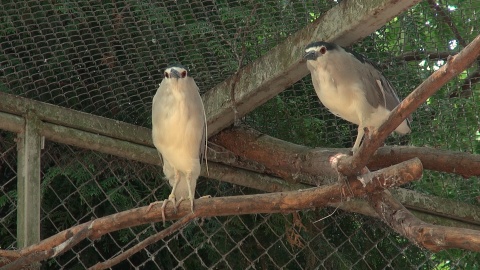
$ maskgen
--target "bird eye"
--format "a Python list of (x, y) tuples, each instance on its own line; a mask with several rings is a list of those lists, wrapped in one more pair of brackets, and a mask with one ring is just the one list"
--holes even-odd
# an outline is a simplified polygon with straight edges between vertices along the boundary
[(182, 71), (181, 76), (183, 78), (185, 78), (187, 74), (187, 72), (186, 71)]
[(327, 49), (325, 47), (321, 47), (320, 50), (320, 52), (322, 55), (326, 53)]
[(166, 72), (164, 72), (164, 74), (165, 78), (169, 78), (169, 74)]

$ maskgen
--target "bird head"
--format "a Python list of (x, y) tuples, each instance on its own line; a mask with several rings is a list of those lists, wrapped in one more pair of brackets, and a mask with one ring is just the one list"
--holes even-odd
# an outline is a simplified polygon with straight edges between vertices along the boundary
[(183, 66), (179, 64), (174, 64), (176, 65), (171, 65), (166, 68), (164, 72), (164, 76), (166, 80), (170, 79), (172, 80), (177, 79), (175, 80), (182, 79), (188, 77), (188, 70)]
[(315, 61), (319, 59), (318, 58), (328, 54), (332, 51), (338, 50), (340, 48), (338, 45), (331, 43), (320, 41), (316, 42), (314, 42), (307, 45), (303, 58), (307, 60), (311, 60)]

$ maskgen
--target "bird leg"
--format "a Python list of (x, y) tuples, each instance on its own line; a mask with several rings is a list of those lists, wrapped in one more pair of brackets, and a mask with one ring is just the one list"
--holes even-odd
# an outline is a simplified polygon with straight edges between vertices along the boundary
[(192, 191), (191, 184), (191, 172), (189, 172), (186, 174), (188, 190), (190, 202), (192, 214), (194, 211), (193, 212), (194, 207), (194, 195)]
[(364, 127), (361, 125), (359, 125), (358, 128), (358, 132), (356, 140), (352, 149), (352, 152), (355, 153), (358, 151), (360, 143), (361, 142), (364, 135)]
[(172, 189), (172, 191), (168, 198), (169, 199), (164, 200), (164, 202), (162, 205), (162, 211), (164, 214), (164, 209), (168, 201), (171, 201), (173, 204), (174, 208), (174, 212), (177, 213), (177, 207), (175, 195), (175, 192), (177, 188), (177, 186), (180, 181), (180, 176), (178, 170), (175, 169), (174, 182)]
[(185, 198), (183, 198), (183, 196), (177, 201), (176, 205), (177, 209), (178, 207), (183, 200), (185, 200)]
[[(172, 192), (170, 193), (169, 198), (162, 201), (161, 212), (164, 226), (165, 226), (165, 208), (167, 204), (169, 201), (173, 203), (174, 211), (176, 214), (177, 212), (177, 205), (184, 199), (182, 198), (180, 199), (178, 203), (177, 202), (176, 204), (175, 192), (178, 184), (180, 180), (179, 174), (177, 170), (175, 170), (174, 183), (172, 188)], [(161, 201), (155, 201), (157, 202), (152, 202), (147, 209), (147, 212), (149, 212), (151, 208), (155, 205), (160, 203)]]

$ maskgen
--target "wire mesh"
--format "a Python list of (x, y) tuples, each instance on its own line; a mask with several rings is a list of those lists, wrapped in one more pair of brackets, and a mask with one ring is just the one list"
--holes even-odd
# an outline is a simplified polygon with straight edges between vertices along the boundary
[(0, 248), (5, 249), (13, 249), (17, 246), (16, 239), (16, 219), (17, 213), (16, 209), (17, 201), (16, 189), (17, 177), (16, 179), (17, 171), (17, 163), (16, 159), (17, 153), (15, 140), (15, 134), (3, 131), (0, 131), (0, 209), (0, 237), (2, 240), (0, 244)]
[[(139, 125), (149, 127), (151, 101), (165, 67), (171, 62), (180, 62), (188, 67), (203, 93), (207, 91), (265, 53), (338, 3), (340, 1), (146, 1), (6, 1), (0, 7), (0, 91)], [(118, 265), (115, 269), (133, 268), (148, 269), (278, 269), (479, 269), (480, 254), (458, 250), (430, 253), (414, 245), (390, 230), (377, 220), (328, 208), (285, 214), (266, 214), (220, 217), (198, 220), (171, 236), (147, 248)], [(42, 178), (41, 235), (43, 239), (77, 224), (166, 198), (171, 190), (162, 177), (161, 168), (60, 144), (48, 142), (42, 153)], [(431, 1), (422, 2), (352, 47), (378, 64), (403, 98), (432, 72), (446, 62), (446, 55), (457, 52), (478, 34), (480, 4), (476, 1), (448, 0), (436, 5)], [(391, 136), (386, 144), (411, 145), (480, 153), (478, 63), (446, 86), (413, 114), (412, 134), (404, 137)], [(320, 104), (313, 90), (311, 80), (308, 76), (244, 117), (244, 122), (265, 133), (291, 142), (314, 147), (351, 147), (356, 136), (356, 127), (333, 115)], [(60, 256), (49, 260), (41, 266), (45, 269), (84, 269), (120, 253), (161, 229), (161, 224), (151, 224), (110, 233), (96, 241), (86, 240)], [(0, 248), (13, 250), (16, 245), (16, 147), (14, 134), (2, 131), (0, 139)], [(478, 205), (479, 177), (467, 179), (444, 173), (425, 172), (422, 180), (408, 187), (420, 192)], [(261, 191), (202, 178), (197, 186), (197, 195), (225, 196), (251, 194)]]

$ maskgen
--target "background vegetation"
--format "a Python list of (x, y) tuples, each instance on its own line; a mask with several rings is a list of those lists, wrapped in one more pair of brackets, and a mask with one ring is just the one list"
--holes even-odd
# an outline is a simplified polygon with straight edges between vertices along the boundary
[[(3, 0), (0, 12), (0, 91), (54, 104), (147, 127), (151, 125), (150, 112), (151, 100), (162, 77), (162, 71), (169, 63), (180, 62), (188, 67), (202, 91), (206, 91), (235, 73), (238, 69), (259, 57), (335, 5), (338, 1), (239, 0), (225, 1), (109, 1), (15, 1)], [(168, 269), (177, 267), (231, 269), (261, 268), (314, 269), (320, 265), (328, 269), (411, 269), (479, 269), (480, 255), (455, 249), (431, 254), (401, 238), (376, 220), (331, 209), (325, 209), (286, 215), (256, 215), (214, 218), (198, 221), (169, 238), (150, 247), (116, 267), (122, 269), (135, 267)], [(166, 198), (170, 190), (163, 179), (160, 168), (48, 142), (42, 158), (42, 238), (47, 237), (76, 224)], [(353, 49), (376, 61), (403, 98), (445, 61), (445, 54), (455, 54), (479, 33), (480, 4), (473, 0), (450, 0), (433, 7), (430, 0), (422, 2), (355, 45)], [(308, 76), (243, 118), (244, 122), (270, 135), (299, 144), (318, 147), (351, 147), (356, 136), (356, 127), (332, 115), (319, 103)], [(441, 90), (413, 115), (412, 134), (406, 137), (391, 136), (386, 143), (433, 147), (480, 154), (480, 86), (474, 82), (465, 87), (465, 80), (479, 70), (477, 64)], [(82, 269), (109, 258), (161, 229), (161, 223), (118, 231), (94, 242), (85, 241), (67, 253), (44, 264), (43, 269)], [(16, 227), (16, 157), (14, 133), (0, 132), (0, 247), (14, 248)], [(479, 178), (463, 179), (453, 175), (425, 172), (423, 180), (408, 187), (423, 193), (449, 198), (478, 205)], [(260, 191), (201, 178), (197, 190), (200, 195), (223, 196), (256, 193)]]

